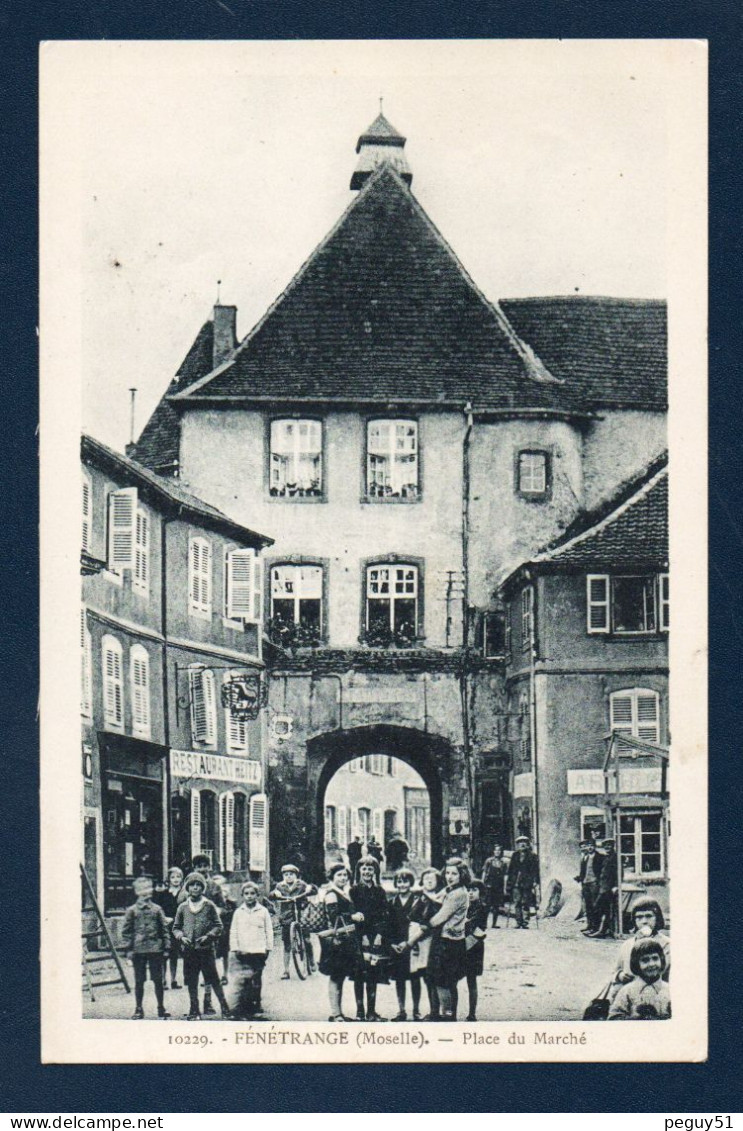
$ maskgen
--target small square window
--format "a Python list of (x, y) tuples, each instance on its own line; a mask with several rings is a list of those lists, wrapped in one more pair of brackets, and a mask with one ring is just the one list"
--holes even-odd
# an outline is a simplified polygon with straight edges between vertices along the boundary
[(548, 490), (549, 464), (547, 452), (538, 450), (525, 450), (518, 453), (517, 470), (517, 489), (521, 495), (532, 498), (544, 497)]

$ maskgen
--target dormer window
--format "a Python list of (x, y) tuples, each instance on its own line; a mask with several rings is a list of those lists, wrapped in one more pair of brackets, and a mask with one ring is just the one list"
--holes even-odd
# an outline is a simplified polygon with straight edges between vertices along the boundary
[(321, 498), (323, 487), (322, 426), (319, 420), (299, 419), (273, 420), (270, 430), (270, 493), (272, 497), (293, 498)]

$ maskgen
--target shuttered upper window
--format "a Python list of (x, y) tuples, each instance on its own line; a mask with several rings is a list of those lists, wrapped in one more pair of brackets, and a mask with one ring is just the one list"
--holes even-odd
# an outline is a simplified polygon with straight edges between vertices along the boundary
[(133, 588), (145, 595), (149, 593), (149, 557), (150, 529), (149, 514), (141, 507), (136, 511), (135, 522), (134, 565), (132, 582)]
[(86, 552), (90, 550), (92, 531), (92, 485), (90, 477), (86, 473), (82, 473), (82, 498), (81, 500), (82, 512), (81, 549)]
[[(227, 747), (231, 753), (244, 755), (248, 754), (248, 725), (247, 720), (237, 718), (227, 706), (225, 710), (225, 731), (227, 738)], [(238, 671), (226, 672), (223, 683), (228, 684), (230, 679), (244, 674)]]
[(212, 605), (212, 550), (210, 540), (198, 537), (192, 537), (189, 544), (189, 610), (191, 614), (206, 618), (211, 617)]
[(138, 644), (132, 647), (130, 654), (130, 671), (132, 715), (132, 732), (140, 738), (150, 738), (150, 689), (149, 656), (145, 648)]
[(91, 717), (92, 711), (92, 676), (91, 637), (87, 625), (87, 616), (84, 606), (81, 610), (80, 630), (81, 660), (81, 714), (87, 718)]
[(106, 635), (102, 640), (102, 673), (104, 712), (104, 721), (107, 728), (112, 730), (123, 731), (124, 727), (124, 707), (122, 657), (122, 644), (114, 637)]
[(189, 669), (192, 732), (192, 736), (194, 744), (215, 745), (217, 737), (216, 704), (214, 674), (211, 670), (199, 666), (195, 666)]
[(110, 572), (121, 574), (126, 569), (133, 570), (135, 551), (135, 531), (137, 511), (137, 488), (126, 488), (110, 493), (108, 499), (107, 566)]
[(225, 553), (225, 582), (224, 586), (225, 602), (225, 616), (230, 620), (258, 623), (262, 622), (263, 590), (263, 565), (260, 556), (252, 549), (232, 549)]
[(521, 626), (522, 648), (524, 650), (528, 649), (531, 645), (532, 641), (533, 623), (533, 590), (529, 585), (521, 591)]
[(657, 745), (660, 740), (659, 694), (649, 689), (635, 688), (613, 692), (610, 697), (610, 728), (612, 732), (628, 735)]

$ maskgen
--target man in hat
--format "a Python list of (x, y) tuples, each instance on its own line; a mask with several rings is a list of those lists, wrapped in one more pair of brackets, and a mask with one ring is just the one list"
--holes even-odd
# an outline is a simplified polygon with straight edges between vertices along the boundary
[[(291, 944), (291, 924), (296, 921), (300, 921), (301, 911), (309, 896), (315, 893), (317, 889), (301, 880), (297, 865), (287, 863), (281, 867), (282, 878), (268, 897), (275, 900), (279, 903), (279, 922), (282, 934), (284, 971), (281, 980), (290, 980)], [(314, 968), (314, 955), (309, 933), (305, 931), (305, 938), (307, 949), (309, 971)]]
[(516, 848), (510, 860), (507, 881), (507, 896), (512, 905), (517, 929), (528, 929), (528, 921), (532, 907), (538, 909), (539, 864), (537, 855), (532, 851), (529, 837), (523, 835), (516, 838)]
[(350, 875), (353, 876), (359, 861), (363, 853), (363, 848), (360, 836), (356, 835), (347, 845), (347, 854), (350, 872)]
[(618, 878), (618, 864), (614, 840), (606, 837), (601, 843), (603, 857), (598, 883), (596, 905), (596, 923), (594, 929), (587, 932), (587, 937), (598, 938), (613, 936), (614, 904)]
[(581, 841), (581, 862), (579, 874), (575, 879), (581, 884), (582, 900), (587, 924), (583, 934), (591, 934), (598, 929), (597, 905), (599, 890), (599, 883), (604, 857), (596, 852), (596, 846), (592, 840)]

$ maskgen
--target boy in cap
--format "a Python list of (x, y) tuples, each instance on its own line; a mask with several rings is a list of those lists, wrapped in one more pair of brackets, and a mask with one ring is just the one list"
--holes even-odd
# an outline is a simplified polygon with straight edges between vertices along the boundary
[(257, 885), (251, 881), (246, 881), (241, 888), (243, 903), (238, 906), (233, 914), (229, 939), (229, 948), (233, 955), (233, 969), (235, 1016), (240, 1020), (262, 1014), (262, 974), (269, 954), (273, 947), (273, 927), (268, 910), (259, 902)]
[(164, 1010), (163, 985), (163, 960), (168, 948), (169, 932), (168, 922), (162, 908), (153, 901), (153, 883), (148, 877), (138, 877), (134, 882), (135, 903), (126, 909), (121, 933), (121, 937), (124, 948), (131, 958), (135, 980), (135, 1011), (132, 1019), (144, 1019), (143, 1005), (144, 987), (148, 970), (155, 989), (158, 1017), (166, 1020), (170, 1015)]
[(178, 908), (173, 926), (173, 934), (182, 947), (184, 958), (184, 978), (189, 994), (189, 1020), (200, 1019), (198, 996), (199, 975), (203, 974), (205, 984), (213, 989), (219, 1001), (223, 1018), (229, 1018), (230, 1013), (221, 983), (217, 972), (214, 946), (222, 931), (220, 916), (215, 904), (205, 897), (206, 879), (200, 872), (193, 872), (186, 878), (184, 886), (188, 897)]
[[(270, 898), (279, 902), (279, 921), (282, 935), (284, 971), (280, 980), (290, 980), (291, 940), (290, 926), (300, 915), (302, 906), (306, 903), (308, 897), (316, 892), (316, 888), (301, 879), (298, 867), (289, 863), (282, 866), (282, 879), (270, 894)], [(314, 969), (314, 955), (308, 932), (305, 932), (308, 958), (308, 965), (310, 972)]]
[(509, 863), (507, 882), (507, 896), (512, 905), (517, 929), (528, 929), (528, 919), (532, 907), (539, 908), (536, 890), (539, 884), (539, 865), (537, 855), (531, 850), (529, 837), (523, 835), (516, 838), (516, 848)]

